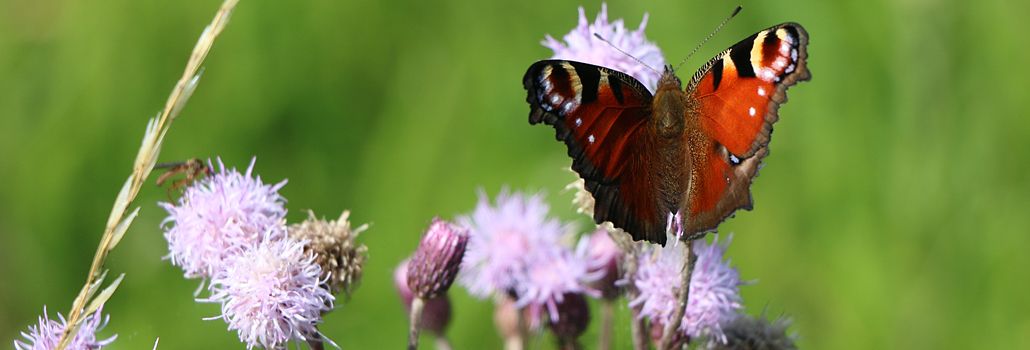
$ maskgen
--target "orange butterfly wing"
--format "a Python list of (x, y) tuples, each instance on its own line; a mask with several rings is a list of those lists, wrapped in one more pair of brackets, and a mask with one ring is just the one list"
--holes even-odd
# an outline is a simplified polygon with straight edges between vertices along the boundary
[(786, 89), (798, 82), (811, 79), (807, 66), (808, 34), (798, 23), (784, 23), (759, 32), (741, 41), (712, 59), (696, 73), (687, 90), (699, 107), (697, 112), (701, 130), (708, 140), (688, 140), (694, 149), (703, 150), (691, 156), (696, 167), (691, 175), (691, 186), (688, 205), (690, 214), (685, 225), (690, 235), (714, 230), (718, 224), (739, 209), (751, 210), (752, 202), (749, 187), (760, 166), (761, 159), (767, 154), (773, 124), (778, 120), (778, 107), (786, 101)]

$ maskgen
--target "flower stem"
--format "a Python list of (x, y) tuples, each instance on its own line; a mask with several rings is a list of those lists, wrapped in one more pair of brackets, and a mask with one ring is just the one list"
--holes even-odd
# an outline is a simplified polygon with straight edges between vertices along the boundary
[(612, 333), (614, 313), (614, 300), (610, 299), (604, 299), (602, 302), (602, 322), (598, 350), (611, 350)]
[(420, 297), (416, 296), (412, 301), (411, 306), (409, 332), (408, 350), (415, 350), (418, 346), (418, 341), (423, 308), (424, 306), (424, 300)]
[(682, 278), (678, 304), (675, 310), (673, 317), (669, 323), (665, 325), (658, 349), (670, 349), (674, 333), (678, 331), (688, 303), (689, 291), (689, 287), (691, 279), (693, 265), (695, 258), (691, 249), (692, 241), (687, 241), (686, 243), (686, 257), (681, 273)]
[(446, 337), (441, 334), (437, 337), (436, 337), (435, 341), (436, 349), (439, 350), (450, 350), (453, 348), (452, 347), (450, 343), (446, 338)]

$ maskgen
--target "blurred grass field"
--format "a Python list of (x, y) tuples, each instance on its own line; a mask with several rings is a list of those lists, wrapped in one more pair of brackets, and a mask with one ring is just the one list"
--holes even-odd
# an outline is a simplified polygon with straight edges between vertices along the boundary
[[(728, 255), (744, 277), (758, 282), (742, 288), (748, 312), (790, 315), (802, 349), (1030, 349), (1030, 235), (1030, 87), (1030, 46), (1026, 45), (1025, 15), (1030, 13), (1030, 2), (990, 0), (973, 3), (941, 0), (853, 1), (743, 2), (745, 10), (683, 67), (681, 78), (729, 44), (775, 23), (797, 20), (810, 32), (809, 62), (814, 80), (792, 87), (761, 175), (754, 185), (755, 211), (740, 213), (721, 227), (735, 236)], [(361, 287), (328, 317), (321, 329), (345, 349), (401, 348), (407, 322), (390, 280), (393, 267), (413, 249), (432, 216), (450, 217), (472, 210), (479, 187), (494, 195), (503, 187), (547, 192), (553, 214), (588, 227), (588, 219), (575, 214), (562, 187), (572, 180), (564, 150), (547, 127), (529, 127), (520, 78), (530, 63), (551, 53), (538, 44), (546, 33), (559, 37), (576, 25), (576, 7), (582, 4), (593, 19), (601, 4), (570, 1), (502, 2), (451, 0), (426, 2), (328, 1), (296, 2), (243, 1), (210, 55), (199, 88), (166, 140), (162, 161), (221, 156), (227, 164), (243, 167), (256, 155), (258, 172), (266, 181), (290, 180), (285, 189), (291, 221), (303, 220), (305, 208), (330, 218), (349, 208), (356, 223), (374, 223), (363, 239), (371, 251)], [(0, 347), (11, 343), (43, 310), (66, 312), (82, 283), (114, 197), (128, 173), (147, 119), (158, 111), (182, 69), (192, 45), (217, 8), (219, 2), (0, 0), (0, 325)], [(168, 251), (159, 229), (166, 192), (150, 183), (137, 202), (143, 211), (107, 265), (128, 276), (105, 309), (112, 318), (104, 334), (120, 334), (112, 349), (148, 349), (159, 336), (161, 349), (243, 348), (223, 322), (200, 320), (219, 313), (217, 306), (192, 301), (197, 284), (161, 258)], [(718, 1), (660, 1), (647, 3), (611, 2), (608, 11), (634, 29), (645, 11), (651, 13), (647, 34), (674, 63), (691, 50), (737, 3)], [(492, 323), (492, 306), (455, 287), (456, 315), (449, 333), (456, 349), (500, 348)], [(617, 328), (616, 341), (628, 347), (629, 330)], [(582, 340), (592, 348), (597, 336), (593, 326)], [(628, 328), (624, 303), (618, 325)], [(551, 348), (544, 338), (533, 343), (533, 348)]]

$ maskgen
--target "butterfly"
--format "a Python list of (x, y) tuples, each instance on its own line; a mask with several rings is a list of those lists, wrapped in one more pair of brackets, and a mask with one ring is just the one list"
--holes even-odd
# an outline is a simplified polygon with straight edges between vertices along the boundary
[(733, 45), (704, 64), (691, 79), (685, 89), (671, 66), (666, 66), (653, 96), (642, 83), (625, 73), (586, 63), (563, 60), (544, 60), (531, 64), (523, 79), (530, 107), (529, 124), (543, 123), (555, 127), (557, 141), (565, 141), (573, 168), (585, 182), (585, 187), (595, 198), (593, 220), (599, 224), (607, 221), (632, 235), (633, 239), (665, 244), (667, 227), (674, 218), (684, 231), (684, 239), (696, 239), (713, 230), (738, 209), (752, 210), (750, 186), (768, 149), (773, 124), (778, 120), (778, 107), (787, 101), (786, 90), (797, 82), (811, 79), (806, 63), (808, 34), (800, 24), (787, 22), (758, 32)]

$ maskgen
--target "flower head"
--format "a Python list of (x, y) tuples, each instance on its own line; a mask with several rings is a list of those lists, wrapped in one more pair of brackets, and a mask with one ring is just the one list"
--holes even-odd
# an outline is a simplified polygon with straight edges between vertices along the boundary
[[(26, 340), (14, 340), (14, 347), (18, 350), (48, 350), (56, 348), (67, 325), (66, 319), (58, 312), (58, 320), (50, 320), (45, 305), (42, 314), (38, 319), (38, 325), (30, 326), (28, 332), (21, 332), (22, 337)], [(116, 340), (116, 335), (106, 339), (98, 340), (95, 335), (107, 324), (109, 317), (101, 316), (101, 309), (84, 317), (77, 333), (65, 349), (72, 350), (90, 350), (101, 349)]]
[[(260, 241), (272, 226), (283, 225), (286, 212), (284, 206), (285, 200), (277, 191), (286, 184), (285, 180), (273, 185), (264, 184), (259, 177), (252, 177), (253, 159), (243, 175), (234, 169), (229, 169), (219, 160), (219, 172), (191, 185), (185, 191), (177, 204), (159, 203), (170, 214), (162, 223), (169, 246), (169, 258), (173, 265), (181, 266), (186, 277), (212, 277), (233, 247), (252, 245)], [(277, 229), (277, 233), (286, 232)]]
[[(692, 338), (708, 336), (712, 339), (725, 343), (726, 339), (723, 330), (723, 326), (734, 319), (743, 306), (739, 291), (741, 283), (738, 272), (722, 259), (730, 238), (725, 244), (719, 244), (717, 235), (715, 239), (710, 245), (703, 240), (695, 240), (692, 247), (697, 256), (691, 277), (688, 303), (679, 329)], [(663, 247), (653, 247), (641, 255), (639, 265), (634, 283), (640, 292), (639, 296), (630, 302), (632, 306), (641, 308), (641, 316), (645, 316), (657, 323), (668, 324), (678, 303), (680, 271), (687, 253), (682, 244), (670, 243)]]
[(363, 266), (367, 253), (367, 247), (356, 242), (357, 236), (368, 228), (367, 224), (353, 228), (348, 220), (349, 212), (345, 210), (335, 222), (317, 218), (313, 212), (309, 211), (309, 217), (301, 223), (289, 226), (289, 237), (298, 241), (306, 241), (305, 249), (314, 254), (316, 263), (328, 277), (327, 284), (328, 288), (334, 295), (342, 291), (348, 296), (360, 281)]
[[(609, 23), (606, 4), (602, 3), (601, 10), (593, 24), (589, 24), (584, 9), (579, 7), (579, 19), (577, 27), (563, 37), (564, 43), (548, 35), (541, 44), (555, 51), (552, 59), (561, 59), (574, 60), (610, 68), (627, 73), (637, 79), (653, 92), (661, 74), (651, 69), (661, 69), (666, 63), (660, 50), (655, 44), (648, 41), (644, 33), (648, 18), (646, 13), (636, 31), (628, 31), (621, 18)], [(646, 66), (613, 48), (612, 45), (644, 62)], [(608, 44), (594, 36), (595, 32), (613, 45)]]
[(566, 238), (570, 228), (558, 220), (548, 217), (549, 208), (539, 195), (527, 196), (520, 193), (508, 194), (505, 190), (496, 198), (496, 205), (492, 205), (482, 193), (478, 204), (472, 215), (458, 219), (462, 226), (469, 228), (470, 237), (458, 281), (475, 296), (483, 298), (499, 293), (509, 293), (515, 289), (521, 277), (529, 271), (532, 253), (561, 245)]
[(620, 288), (615, 284), (620, 278), (619, 267), (623, 258), (623, 252), (612, 239), (608, 230), (604, 227), (600, 227), (594, 232), (582, 237), (580, 244), (584, 246), (587, 252), (590, 271), (600, 276), (593, 285), (593, 289), (598, 290), (605, 299), (615, 299), (620, 293)]
[[(595, 296), (600, 294), (588, 286), (598, 280), (602, 274), (597, 271), (591, 271), (590, 264), (586, 252), (586, 245), (582, 245), (576, 251), (561, 245), (540, 247), (526, 255), (525, 269), (517, 273), (515, 277), (517, 282), (513, 290), (519, 307), (529, 307), (531, 311), (538, 310), (547, 311), (551, 322), (558, 321), (560, 314), (558, 306), (564, 302), (564, 297), (571, 294), (589, 294)], [(539, 328), (537, 322), (539, 318), (530, 319), (530, 327)]]
[[(320, 337), (315, 325), (321, 322), (321, 313), (331, 310), (334, 298), (323, 286), (324, 281), (320, 267), (314, 261), (314, 256), (304, 251), (304, 242), (288, 239), (268, 239), (276, 233), (266, 232), (264, 240), (254, 246), (242, 248), (227, 258), (224, 269), (218, 271), (212, 278), (212, 294), (210, 298), (201, 301), (222, 303), (222, 317), (229, 325), (229, 329), (238, 331), (240, 339), (251, 348), (259, 346), (266, 348), (277, 348), (292, 340), (307, 340), (312, 337)], [(285, 231), (285, 226), (278, 229)]]
[(445, 293), (449, 289), (455, 278), (461, 264), (469, 237), (467, 228), (458, 227), (438, 218), (434, 218), (410, 261), (407, 280), (409, 286), (415, 294), (424, 299), (429, 299)]
[[(425, 301), (420, 321), (419, 328), (428, 330), (438, 337), (443, 336), (446, 329), (451, 319), (452, 309), (450, 299), (445, 293)], [(410, 307), (415, 296), (408, 284), (408, 271), (410, 259), (404, 261), (394, 270), (394, 285), (398, 292), (404, 305), (406, 311), (410, 312)]]

